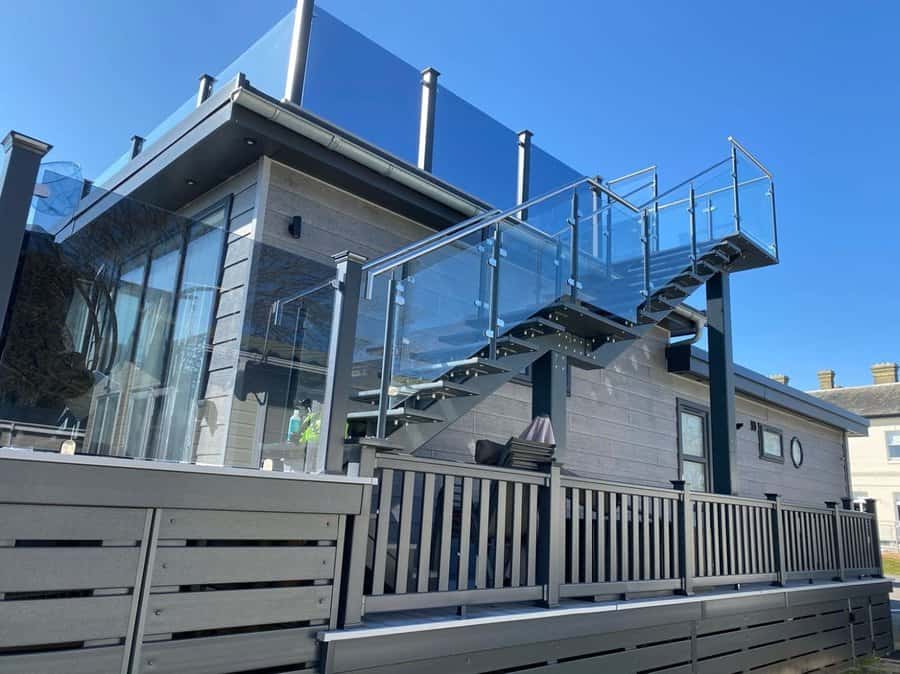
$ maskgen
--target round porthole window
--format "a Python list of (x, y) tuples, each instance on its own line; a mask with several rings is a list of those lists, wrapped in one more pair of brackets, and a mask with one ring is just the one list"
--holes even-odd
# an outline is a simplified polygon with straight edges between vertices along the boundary
[(799, 438), (793, 436), (790, 446), (791, 458), (795, 467), (798, 468), (803, 464), (803, 449)]

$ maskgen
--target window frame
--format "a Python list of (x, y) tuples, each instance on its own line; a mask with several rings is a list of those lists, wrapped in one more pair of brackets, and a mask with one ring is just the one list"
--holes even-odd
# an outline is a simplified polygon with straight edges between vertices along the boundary
[[(782, 429), (766, 424), (758, 423), (758, 443), (759, 459), (780, 464), (785, 464), (784, 449), (784, 434)], [(770, 455), (765, 452), (764, 436), (766, 432), (778, 435), (779, 439), (780, 452), (779, 456)]]
[[(710, 430), (709, 423), (710, 412), (709, 408), (690, 401), (679, 398), (676, 401), (676, 426), (677, 470), (678, 480), (683, 479), (683, 466), (684, 462), (698, 463), (704, 466), (704, 473), (706, 488), (703, 493), (713, 493), (713, 488), (710, 451), (711, 453)], [(687, 455), (683, 452), (682, 413), (687, 413), (701, 418), (703, 423), (703, 459), (693, 455)]]
[[(893, 463), (900, 463), (900, 456), (896, 457), (891, 457), (891, 448), (896, 447), (900, 448), (900, 430), (885, 430), (885, 448), (888, 462)], [(896, 434), (898, 440), (898, 444), (892, 444), (889, 437), (893, 434)]]

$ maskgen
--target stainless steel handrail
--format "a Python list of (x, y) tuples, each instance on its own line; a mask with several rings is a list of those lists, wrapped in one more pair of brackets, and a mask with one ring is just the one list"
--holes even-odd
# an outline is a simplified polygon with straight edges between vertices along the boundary
[(642, 204), (639, 208), (643, 209), (658, 201), (664, 197), (676, 191), (694, 181), (698, 178), (708, 173), (722, 165), (731, 161), (731, 157), (730, 156), (718, 162), (717, 162), (696, 174), (689, 179), (685, 180), (671, 188)]
[(363, 266), (363, 271), (367, 271), (377, 266), (383, 265), (390, 260), (411, 249), (424, 246), (434, 241), (442, 239), (461, 229), (492, 215), (500, 213), (500, 209), (494, 209), (489, 211), (485, 211), (440, 231), (416, 241), (403, 248), (398, 249), (366, 263)]
[(657, 167), (655, 164), (647, 167), (613, 179), (606, 181), (606, 185), (611, 185), (628, 180), (643, 174), (655, 171)]
[(728, 136), (728, 141), (738, 150), (742, 153), (761, 170), (763, 171), (770, 180), (773, 180), (773, 175), (761, 161), (732, 136)]
[(617, 194), (593, 178), (583, 177), (573, 182), (517, 205), (492, 216), (470, 220), (468, 225), (455, 227), (451, 234), (438, 237), (433, 236), (427, 245), (413, 243), (393, 253), (378, 259), (366, 265), (366, 298), (371, 300), (375, 277), (380, 275), (417, 259), (472, 234), (505, 220), (517, 219), (516, 214), (583, 185), (589, 185), (607, 195), (611, 201), (617, 202), (636, 213), (640, 212), (639, 208)]
[[(729, 192), (733, 190), (733, 185), (729, 185), (700, 194), (695, 195), (695, 200), (699, 200), (706, 197), (725, 192)], [(687, 197), (663, 204), (658, 204), (658, 210), (663, 210), (681, 204), (689, 202), (690, 197)], [(766, 176), (759, 176), (749, 180), (740, 182), (738, 187), (744, 187), (763, 180), (767, 180)]]

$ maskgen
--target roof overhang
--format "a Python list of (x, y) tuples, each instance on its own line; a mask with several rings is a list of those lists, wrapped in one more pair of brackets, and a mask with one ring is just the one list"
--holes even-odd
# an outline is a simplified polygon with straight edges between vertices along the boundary
[(66, 226), (67, 234), (88, 222), (124, 195), (167, 210), (177, 210), (263, 157), (267, 156), (362, 198), (434, 229), (442, 229), (489, 207), (484, 202), (295, 106), (272, 98), (252, 88), (243, 76), (239, 75), (126, 164), (84, 200), (74, 218), (74, 227)]
[[(868, 432), (869, 421), (844, 409), (823, 401), (797, 389), (787, 386), (742, 366), (735, 365), (735, 386), (736, 392), (801, 416), (845, 430), (849, 433), (864, 435)], [(686, 345), (674, 345), (667, 348), (668, 372), (704, 382), (709, 381), (709, 358), (707, 352), (694, 346)]]

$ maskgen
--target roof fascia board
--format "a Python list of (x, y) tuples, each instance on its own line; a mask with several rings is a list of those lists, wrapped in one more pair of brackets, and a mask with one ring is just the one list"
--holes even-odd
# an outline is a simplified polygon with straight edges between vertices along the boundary
[[(796, 389), (781, 384), (743, 366), (735, 365), (736, 385), (737, 392), (811, 419), (854, 433), (865, 434), (869, 425), (868, 420)], [(708, 354), (697, 347), (685, 345), (674, 345), (667, 349), (668, 372), (707, 381), (709, 376), (709, 367)]]

